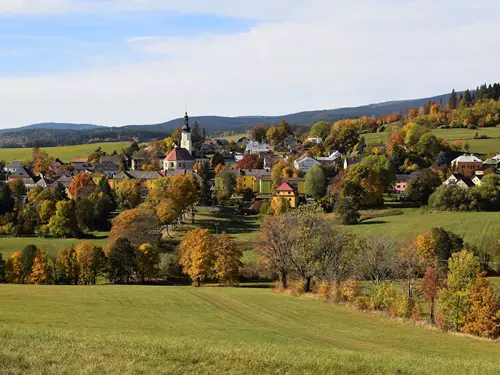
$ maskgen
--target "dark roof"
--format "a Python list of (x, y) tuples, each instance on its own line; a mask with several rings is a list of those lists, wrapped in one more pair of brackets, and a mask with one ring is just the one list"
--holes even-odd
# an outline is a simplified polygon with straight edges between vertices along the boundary
[(110, 155), (106, 156), (101, 156), (100, 159), (100, 164), (104, 163), (105, 162), (111, 162), (118, 166), (122, 163), (122, 160), (120, 156), (118, 155)]
[(95, 167), (95, 171), (99, 172), (106, 171), (118, 171), (119, 168), (114, 162), (110, 161), (105, 161), (99, 164)]
[(9, 178), (13, 178), (13, 179), (17, 178), (18, 179), (22, 179), (31, 178), (31, 175), (29, 171), (24, 167), (21, 168), (9, 175)]
[(189, 151), (183, 148), (175, 148), (167, 155), (166, 160), (169, 161), (180, 161), (187, 160), (191, 161), (195, 160), (191, 154), (190, 155)]
[(22, 168), (24, 166), (23, 162), (19, 160), (15, 160), (5, 166), (5, 168)]
[(411, 176), (412, 175), (402, 174), (396, 174), (396, 181), (399, 182), (405, 182), (409, 180)]
[(150, 179), (157, 179), (161, 177), (160, 173), (156, 171), (127, 171), (126, 174), (132, 178), (137, 179), (149, 180)]

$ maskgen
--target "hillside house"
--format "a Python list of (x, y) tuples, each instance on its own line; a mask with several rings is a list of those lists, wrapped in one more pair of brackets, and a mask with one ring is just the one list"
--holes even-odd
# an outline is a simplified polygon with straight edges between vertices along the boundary
[(320, 162), (323, 166), (327, 167), (332, 166), (340, 166), (342, 163), (342, 154), (338, 151), (334, 151), (327, 157), (316, 157), (316, 160)]
[(288, 201), (289, 205), (293, 208), (297, 207), (298, 203), (298, 194), (295, 190), (294, 187), (285, 181), (276, 189), (274, 194), (273, 199), (276, 199), (281, 197)]
[(466, 177), (473, 177), (476, 170), (480, 170), (483, 165), (482, 160), (473, 155), (464, 154), (455, 159), (451, 163), (451, 167), (453, 172), (462, 175)]
[(300, 157), (294, 161), (294, 168), (300, 170), (304, 173), (306, 173), (315, 165), (321, 165), (321, 162), (316, 159), (316, 158), (309, 156), (305, 154)]
[(5, 172), (12, 173), (16, 172), (23, 169), (24, 167), (24, 166), (23, 162), (19, 160), (15, 160), (10, 163), (6, 164), (4, 168), (3, 168)]
[(471, 178), (472, 177), (461, 175), (463, 174), (457, 173), (453, 173), (447, 180), (443, 182), (443, 185), (456, 185), (464, 188), (468, 188), (476, 185), (474, 183)]
[(95, 166), (94, 171), (98, 173), (100, 173), (111, 178), (113, 178), (117, 174), (119, 170), (119, 166), (110, 160), (107, 160), (102, 162)]
[(245, 154), (249, 154), (256, 153), (261, 157), (270, 152), (270, 148), (268, 144), (266, 143), (261, 143), (254, 141), (250, 141), (252, 142), (247, 143), (245, 150)]
[(93, 169), (93, 165), (89, 162), (87, 158), (76, 158), (71, 160), (71, 163), (74, 167), (76, 172), (79, 173), (79, 172), (92, 171)]

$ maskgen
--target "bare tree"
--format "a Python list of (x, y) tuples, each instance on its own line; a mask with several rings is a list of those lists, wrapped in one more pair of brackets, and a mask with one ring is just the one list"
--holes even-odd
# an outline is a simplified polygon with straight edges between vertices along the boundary
[(364, 240), (361, 244), (361, 251), (359, 254), (357, 263), (358, 271), (360, 275), (378, 285), (388, 281), (394, 280), (398, 274), (398, 249), (400, 248), (398, 243), (386, 237), (372, 237)]
[(413, 297), (413, 281), (418, 275), (421, 271), (421, 264), (420, 259), (417, 253), (417, 245), (415, 239), (409, 238), (402, 246), (399, 252), (398, 257), (399, 264), (398, 265), (398, 269), (402, 278), (406, 279), (408, 297), (411, 298)]

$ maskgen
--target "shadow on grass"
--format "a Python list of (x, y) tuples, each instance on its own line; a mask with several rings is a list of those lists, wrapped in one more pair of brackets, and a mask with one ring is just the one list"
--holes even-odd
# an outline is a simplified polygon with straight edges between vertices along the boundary
[(358, 225), (366, 225), (379, 224), (383, 224), (387, 223), (387, 221), (379, 220), (366, 220), (368, 221), (363, 221), (358, 223)]

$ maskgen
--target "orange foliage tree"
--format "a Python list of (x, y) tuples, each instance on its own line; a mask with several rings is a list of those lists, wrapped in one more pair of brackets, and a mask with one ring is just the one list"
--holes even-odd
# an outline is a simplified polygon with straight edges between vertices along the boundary
[[(122, 213), (112, 220), (112, 228), (109, 234), (109, 241), (111, 246), (118, 238), (126, 238), (136, 247), (146, 243), (152, 243), (160, 237), (160, 221), (155, 211), (152, 209), (144, 207), (123, 211)], [(109, 250), (110, 246), (106, 249)]]
[(213, 239), (209, 234), (208, 230), (199, 228), (187, 233), (185, 237), (179, 246), (180, 259), (179, 262), (183, 268), (183, 272), (189, 276), (197, 287), (201, 286), (201, 281), (205, 280), (208, 276), (211, 269), (213, 254)]
[(76, 175), (73, 179), (68, 187), (69, 194), (75, 199), (79, 196), (86, 196), (90, 194), (95, 191), (97, 187), (95, 183), (90, 175), (85, 173), (81, 173)]
[(22, 282), (22, 278), (21, 263), (22, 254), (20, 251), (16, 251), (9, 257), (6, 263), (6, 279), (8, 283), (18, 284)]
[(34, 257), (31, 273), (29, 276), (29, 282), (36, 285), (50, 283), (51, 281), (51, 271), (47, 263), (47, 256), (46, 252), (42, 249), (38, 249), (37, 252), (35, 259)]
[(231, 239), (230, 236), (225, 233), (214, 238), (213, 245), (215, 256), (214, 268), (217, 279), (226, 284), (233, 285), (237, 283), (239, 274), (239, 270), (242, 265), (241, 261), (242, 253)]

